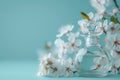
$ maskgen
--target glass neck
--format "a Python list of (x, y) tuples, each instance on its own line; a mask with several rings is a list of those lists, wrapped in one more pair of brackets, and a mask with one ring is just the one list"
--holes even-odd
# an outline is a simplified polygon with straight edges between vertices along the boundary
[(86, 45), (87, 47), (92, 46), (97, 46), (99, 44), (98, 40), (98, 36), (93, 32), (89, 32), (89, 33), (86, 37)]

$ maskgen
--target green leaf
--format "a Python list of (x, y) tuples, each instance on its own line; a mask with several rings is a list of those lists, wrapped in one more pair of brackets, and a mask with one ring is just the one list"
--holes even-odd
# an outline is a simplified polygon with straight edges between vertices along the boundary
[(89, 16), (85, 13), (84, 12), (80, 12), (81, 16), (85, 19), (90, 20)]
[(110, 21), (114, 22), (115, 24), (119, 23), (118, 19), (114, 16), (111, 16), (110, 19)]

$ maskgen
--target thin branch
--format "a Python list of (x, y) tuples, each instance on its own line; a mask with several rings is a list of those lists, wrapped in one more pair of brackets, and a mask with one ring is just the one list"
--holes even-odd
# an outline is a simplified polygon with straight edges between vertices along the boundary
[(114, 3), (116, 7), (120, 10), (119, 5), (118, 5), (116, 0), (113, 0)]
[[(113, 1), (114, 2), (116, 9), (117, 7), (120, 12), (120, 8), (116, 0), (113, 0)], [(120, 23), (120, 22), (118, 18), (117, 18), (119, 25)], [(116, 17), (118, 16), (116, 15), (115, 13)]]

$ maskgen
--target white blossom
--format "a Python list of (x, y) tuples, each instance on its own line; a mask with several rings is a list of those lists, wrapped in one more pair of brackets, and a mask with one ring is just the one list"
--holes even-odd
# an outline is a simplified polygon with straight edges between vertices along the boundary
[(56, 37), (61, 37), (70, 31), (72, 31), (72, 30), (74, 26), (72, 25), (64, 25), (66, 26), (62, 26), (59, 30), (59, 34), (56, 35)]
[(120, 12), (118, 8), (116, 7), (115, 7), (112, 12), (114, 14), (115, 14)]
[(110, 2), (110, 0), (90, 0), (91, 4), (96, 10), (98, 14), (104, 14), (106, 11), (106, 7)]
[(51, 64), (52, 66), (53, 64), (56, 60), (54, 58), (50, 52), (46, 57), (45, 55), (41, 61), (40, 61), (38, 74), (36, 75), (42, 75), (40, 76), (45, 75), (50, 75), (49, 72)]
[(106, 28), (108, 33), (112, 33), (113, 34), (117, 32), (120, 28), (120, 24), (116, 24), (112, 22), (110, 22), (108, 27)]
[(102, 23), (103, 22), (98, 22), (97, 26), (96, 24), (95, 33), (98, 33), (96, 34), (100, 35), (105, 31), (106, 31), (107, 26), (108, 28), (108, 21), (106, 20)]
[(73, 43), (73, 41), (69, 41), (68, 44), (68, 53), (76, 53), (79, 49), (81, 45), (81, 40), (77, 39), (79, 40), (75, 40)]
[(80, 30), (85, 34), (89, 32), (88, 28), (86, 28), (90, 25), (89, 24), (87, 20), (80, 20), (79, 22), (78, 20), (79, 27), (80, 25)]
[(88, 15), (91, 21), (96, 22), (103, 18), (103, 15), (95, 13), (95, 14), (92, 12), (91, 11)]
[(108, 73), (106, 72), (110, 71), (111, 67), (111, 63), (110, 65), (109, 61), (107, 57), (98, 57), (94, 58), (94, 64), (95, 65), (91, 66), (91, 70), (93, 70), (103, 73)]
[(81, 62), (83, 58), (83, 56), (87, 53), (87, 49), (83, 48), (81, 48), (76, 55), (75, 60), (75, 62)]
[[(90, 14), (86, 14), (89, 16), (90, 20), (85, 19), (81, 20), (78, 21), (78, 23), (80, 27), (82, 33), (85, 34), (89, 33), (91, 30), (98, 33), (101, 33), (102, 31), (101, 26), (102, 28), (104, 24), (105, 26), (105, 22), (103, 23), (98, 20), (101, 20), (103, 17), (103, 15), (95, 14), (93, 14), (93, 12), (88, 13)], [(99, 25), (98, 26), (98, 24), (99, 24)], [(96, 29), (96, 27), (97, 27), (97, 28)]]
[(77, 39), (78, 36), (79, 38), (79, 32), (75, 33), (71, 33), (66, 36), (68, 36), (68, 40), (67, 44), (68, 46), (68, 53), (76, 53), (80, 47), (81, 45), (81, 40)]
[(60, 38), (55, 40), (56, 52), (57, 52), (59, 57), (62, 58), (65, 53), (66, 55), (67, 51), (67, 47), (68, 47), (66, 43), (61, 39)]
[(120, 32), (119, 32), (115, 34), (111, 34), (109, 33), (107, 34), (105, 39), (106, 43), (105, 46), (106, 44), (106, 48), (108, 48), (110, 50), (118, 50), (119, 52), (120, 48)]
[(65, 62), (64, 67), (64, 71), (63, 69), (64, 73), (64, 76), (73, 76), (74, 75), (73, 71), (76, 71), (75, 65), (73, 64), (73, 60), (70, 58), (68, 58)]
[(75, 40), (75, 39), (79, 37), (79, 32), (74, 33), (70, 32), (71, 33), (67, 34), (68, 38), (68, 41), (74, 42)]

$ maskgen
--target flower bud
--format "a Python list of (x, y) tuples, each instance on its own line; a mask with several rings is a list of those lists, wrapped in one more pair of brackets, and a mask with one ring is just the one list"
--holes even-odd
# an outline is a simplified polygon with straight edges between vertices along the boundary
[(118, 8), (114, 8), (113, 10), (113, 14), (115, 14), (119, 12), (119, 9)]

